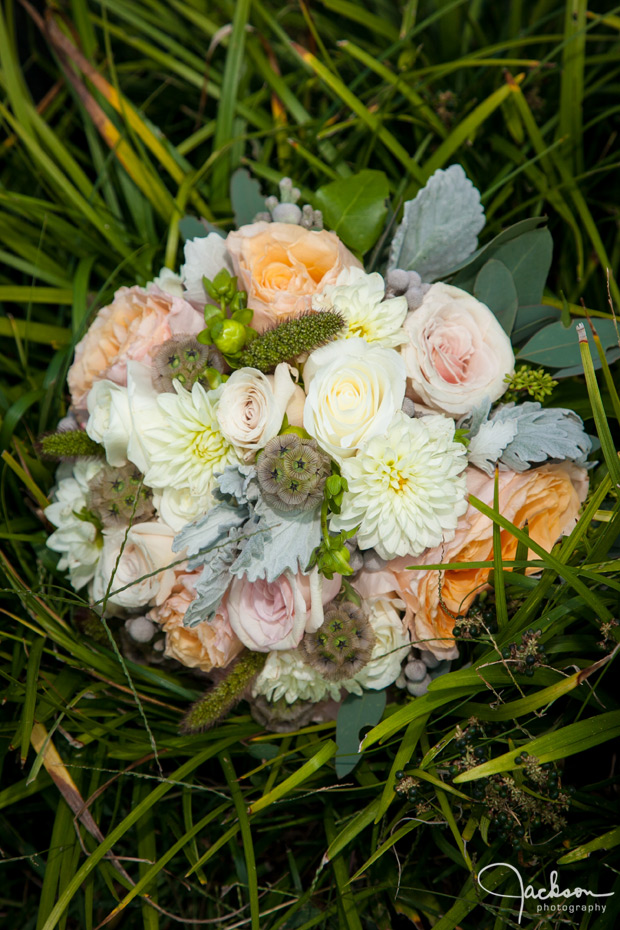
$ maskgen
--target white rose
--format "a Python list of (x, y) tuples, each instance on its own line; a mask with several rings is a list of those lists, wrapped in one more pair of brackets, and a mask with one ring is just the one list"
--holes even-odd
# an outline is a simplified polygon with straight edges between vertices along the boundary
[(358, 337), (334, 342), (312, 352), (304, 366), (304, 379), (307, 395), (304, 411), (304, 428), (329, 455), (340, 460), (354, 455), (359, 447), (373, 437), (384, 433), (402, 404), (405, 390), (405, 366), (399, 353), (392, 349), (370, 345)]
[(214, 506), (215, 502), (212, 494), (200, 495), (192, 494), (189, 488), (177, 489), (169, 487), (162, 490), (154, 490), (153, 495), (153, 504), (162, 521), (178, 533), (187, 524), (206, 514)]
[(127, 367), (127, 394), (131, 419), (129, 440), (127, 448), (127, 458), (145, 475), (151, 464), (152, 445), (149, 441), (148, 432), (154, 428), (166, 428), (166, 422), (157, 400), (162, 396), (153, 387), (150, 367), (139, 362), (129, 361)]
[(401, 617), (393, 603), (405, 606), (403, 602), (397, 601), (393, 602), (386, 598), (381, 598), (366, 603), (369, 608), (369, 620), (375, 633), (376, 640), (370, 660), (355, 677), (356, 681), (367, 689), (380, 690), (395, 682), (401, 672), (401, 665), (411, 646), (411, 641), (405, 630)]
[(431, 286), (418, 309), (409, 314), (404, 325), (409, 340), (402, 350), (413, 398), (430, 409), (457, 416), (470, 412), (486, 399), (493, 402), (503, 395), (507, 388), (504, 377), (514, 372), (514, 356), (509, 338), (489, 308), (465, 291), (447, 284), (438, 283)]
[(89, 416), (86, 426), (86, 431), (90, 438), (104, 446), (108, 463), (114, 467), (122, 467), (127, 464), (127, 449), (131, 433), (131, 418), (127, 388), (107, 380), (95, 381), (88, 394), (87, 401)]
[(128, 609), (133, 609), (162, 604), (169, 596), (175, 583), (175, 571), (171, 566), (179, 560), (179, 554), (172, 551), (172, 544), (175, 534), (173, 529), (158, 521), (135, 524), (127, 530), (123, 528), (104, 531), (103, 551), (90, 589), (91, 596), (95, 602), (101, 602), (105, 596), (111, 581), (108, 603)]
[(235, 448), (246, 462), (253, 461), (257, 451), (279, 432), (287, 406), (295, 393), (295, 387), (287, 364), (282, 363), (277, 366), (273, 376), (267, 376), (255, 368), (241, 368), (234, 372), (223, 386), (217, 410), (217, 417), (222, 434)]

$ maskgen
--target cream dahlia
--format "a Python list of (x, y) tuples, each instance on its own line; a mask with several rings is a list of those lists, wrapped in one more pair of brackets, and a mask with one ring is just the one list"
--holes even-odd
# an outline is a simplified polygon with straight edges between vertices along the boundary
[(360, 449), (354, 457), (342, 460), (342, 473), (349, 485), (343, 499), (341, 514), (332, 518), (331, 527), (335, 530), (354, 530), (358, 525), (357, 542), (360, 549), (374, 548), (382, 558), (389, 559), (399, 555), (418, 555), (426, 548), (453, 537), (459, 517), (467, 508), (465, 476), (461, 474), (466, 465), (466, 451), (464, 445), (453, 441), (454, 426), (451, 420), (441, 416), (429, 416), (414, 420), (399, 412), (385, 433), (372, 439)]
[(207, 391), (198, 383), (193, 386), (191, 393), (175, 382), (176, 394), (168, 393), (158, 395), (157, 404), (165, 420), (164, 425), (144, 429), (143, 441), (147, 449), (149, 465), (145, 475), (146, 484), (158, 488), (189, 489), (192, 495), (205, 496), (211, 491), (215, 474), (223, 471), (226, 465), (238, 462), (239, 458), (233, 447), (223, 435), (217, 417), (217, 408), (222, 386), (212, 391)]
[(385, 281), (379, 273), (366, 274), (362, 269), (353, 267), (342, 271), (338, 277), (336, 284), (325, 287), (321, 293), (314, 295), (311, 305), (315, 311), (332, 310), (340, 313), (347, 323), (347, 329), (341, 338), (359, 337), (367, 342), (390, 348), (397, 348), (407, 342), (408, 338), (403, 328), (408, 309), (407, 300), (403, 295), (385, 301)]

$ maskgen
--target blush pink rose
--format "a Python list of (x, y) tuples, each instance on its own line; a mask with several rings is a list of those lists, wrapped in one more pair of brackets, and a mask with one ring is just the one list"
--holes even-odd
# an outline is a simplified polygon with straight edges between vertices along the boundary
[(68, 382), (74, 407), (85, 408), (88, 392), (95, 381), (108, 380), (122, 386), (127, 384), (127, 361), (132, 360), (150, 362), (151, 351), (176, 334), (186, 333), (195, 334), (205, 327), (203, 316), (185, 300), (151, 285), (148, 290), (137, 286), (120, 288), (115, 294), (112, 303), (100, 309), (93, 323), (76, 347), (74, 361), (68, 373)]
[(426, 294), (420, 307), (409, 314), (403, 326), (409, 340), (401, 350), (407, 370), (409, 395), (424, 407), (451, 415), (458, 416), (469, 412), (487, 399), (492, 403), (506, 392), (505, 376), (514, 372), (514, 356), (509, 338), (489, 308), (465, 291), (447, 284), (438, 283), (432, 285)]
[(153, 621), (158, 623), (166, 633), (165, 648), (165, 655), (178, 661), (189, 668), (198, 668), (207, 672), (214, 668), (226, 668), (242, 649), (243, 645), (234, 633), (229, 622), (225, 599), (212, 621), (203, 621), (190, 628), (183, 627), (183, 619), (189, 606), (196, 596), (195, 583), (201, 572), (184, 573), (177, 573), (175, 583), (170, 594), (164, 603), (150, 611), (147, 616)]
[(311, 310), (312, 296), (328, 285), (334, 284), (342, 269), (363, 266), (332, 231), (311, 231), (295, 224), (258, 222), (229, 233), (226, 244), (233, 263), (234, 270), (242, 286), (248, 292), (248, 305), (254, 312), (252, 325), (259, 333), (288, 316)]
[[(452, 632), (455, 622), (454, 615), (465, 614), (478, 594), (487, 588), (490, 568), (453, 569), (443, 572), (441, 580), (441, 604), (439, 592), (439, 571), (410, 571), (407, 566), (444, 563), (489, 561), (493, 559), (493, 522), (470, 504), (467, 511), (459, 520), (454, 538), (442, 546), (427, 550), (418, 557), (405, 556), (391, 561), (378, 572), (362, 571), (354, 584), (362, 597), (397, 596), (403, 599), (407, 608), (405, 621), (412, 635), (412, 641), (440, 658), (453, 658), (457, 653)], [(558, 539), (573, 529), (588, 488), (587, 471), (571, 462), (547, 465), (521, 473), (499, 471), (499, 507), (501, 514), (521, 530), (527, 524), (530, 538), (550, 553)], [(492, 508), (494, 495), (494, 478), (471, 466), (467, 471), (468, 492)], [(518, 540), (503, 529), (500, 535), (503, 560), (514, 560)], [(531, 550), (527, 558), (538, 558)], [(527, 573), (534, 573), (539, 570), (534, 567)]]
[(234, 579), (228, 593), (227, 607), (230, 623), (238, 638), (252, 651), (266, 652), (293, 649), (299, 644), (306, 630), (316, 630), (323, 621), (322, 606), (332, 600), (340, 590), (341, 578), (337, 575), (330, 581), (321, 578), (315, 570), (309, 575), (284, 573), (273, 582), (268, 582), (263, 578), (250, 583), (245, 575)]

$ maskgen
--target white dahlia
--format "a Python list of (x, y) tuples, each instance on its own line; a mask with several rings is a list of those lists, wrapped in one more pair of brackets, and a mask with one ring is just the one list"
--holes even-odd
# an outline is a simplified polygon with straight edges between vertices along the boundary
[(165, 422), (160, 426), (144, 429), (142, 438), (147, 449), (149, 465), (144, 478), (148, 485), (158, 488), (189, 489), (192, 495), (207, 496), (213, 487), (215, 473), (222, 473), (226, 465), (238, 462), (239, 458), (233, 447), (222, 434), (217, 417), (217, 406), (222, 389), (207, 391), (198, 383), (193, 386), (191, 393), (175, 382), (175, 393), (158, 394), (157, 403)]
[(384, 301), (385, 289), (385, 281), (379, 273), (366, 274), (360, 268), (349, 268), (340, 273), (336, 285), (326, 287), (321, 293), (314, 296), (312, 304), (314, 310), (331, 310), (341, 313), (347, 324), (347, 330), (341, 338), (359, 337), (368, 342), (391, 348), (397, 348), (407, 342), (408, 337), (403, 328), (408, 309), (407, 301), (404, 296), (397, 297)]
[(349, 485), (343, 499), (341, 514), (332, 518), (331, 526), (334, 531), (355, 529), (359, 525), (357, 540), (360, 549), (374, 548), (383, 559), (419, 554), (425, 549), (453, 537), (458, 519), (467, 509), (465, 475), (461, 474), (466, 465), (466, 448), (460, 443), (454, 442), (454, 421), (442, 416), (428, 416), (413, 420), (398, 412), (386, 432), (363, 445), (354, 457), (342, 461), (342, 473)]

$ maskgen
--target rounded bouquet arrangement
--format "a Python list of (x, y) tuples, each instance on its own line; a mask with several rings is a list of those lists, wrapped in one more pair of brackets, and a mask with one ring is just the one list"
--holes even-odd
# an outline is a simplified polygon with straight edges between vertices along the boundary
[[(44, 512), (53, 529), (46, 545), (61, 555), (58, 564), (129, 653), (153, 662), (174, 661), (212, 677), (213, 685), (184, 718), (185, 730), (199, 730), (219, 720), (242, 697), (265, 727), (284, 730), (331, 717), (345, 696), (382, 692), (393, 683), (419, 697), (458, 655), (457, 639), (477, 630), (493, 631), (493, 610), (481, 609), (492, 568), (519, 558), (516, 537), (494, 525), (493, 512), (528, 534), (535, 554), (572, 530), (588, 488), (586, 461), (592, 444), (575, 412), (543, 405), (554, 383), (542, 369), (515, 364), (515, 346), (527, 362), (542, 326), (555, 326), (541, 297), (551, 258), (551, 238), (538, 220), (524, 221), (478, 249), (484, 217), (478, 193), (459, 166), (437, 171), (411, 202), (391, 239), (383, 192), (372, 170), (319, 190), (315, 207), (298, 205), (299, 193), (287, 178), (258, 214), (226, 235), (205, 223), (203, 235), (186, 239), (184, 263), (177, 273), (166, 268), (148, 285), (123, 287), (97, 314), (77, 346), (68, 377), (72, 407), (56, 432), (41, 439), (44, 453), (61, 458), (53, 502)], [(366, 231), (376, 238), (385, 226), (373, 264), (385, 257), (382, 274), (361, 265)], [(529, 675), (545, 661), (543, 648), (512, 658)], [(360, 196), (365, 204), (352, 225), (345, 219)]]

